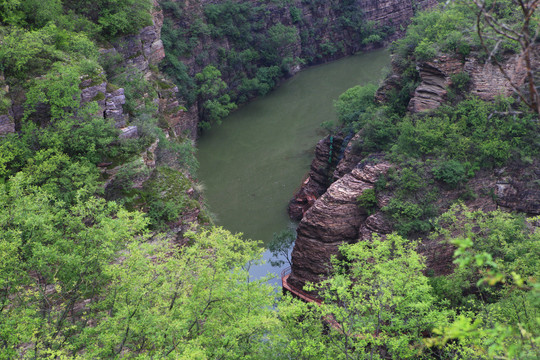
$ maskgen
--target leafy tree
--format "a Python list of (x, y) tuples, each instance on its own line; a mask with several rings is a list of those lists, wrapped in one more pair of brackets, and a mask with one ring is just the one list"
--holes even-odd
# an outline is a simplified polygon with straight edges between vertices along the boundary
[(134, 33), (144, 26), (148, 26), (152, 24), (151, 19), (151, 11), (153, 4), (151, 0), (77, 0), (75, 1), (65, 1), (63, 6), (67, 9), (84, 16), (93, 22), (100, 25), (102, 33), (106, 38), (112, 38), (121, 35)]
[(371, 84), (364, 86), (356, 86), (349, 89), (339, 96), (338, 100), (334, 102), (334, 107), (336, 110), (339, 119), (343, 125), (348, 126), (358, 123), (360, 127), (364, 125), (365, 122), (361, 116), (365, 113), (369, 113), (375, 105), (374, 100), (375, 91), (377, 90), (377, 86), (373, 84)]
[(50, 106), (50, 115), (52, 121), (75, 115), (75, 111), (80, 105), (80, 97), (81, 91), (79, 87), (81, 80), (81, 74), (78, 66), (71, 66), (64, 63), (56, 62), (45, 76), (36, 80), (27, 93), (25, 116), (26, 118), (36, 111), (37, 104), (46, 104)]
[(107, 272), (113, 279), (108, 296), (100, 307), (99, 320), (95, 327), (86, 329), (83, 338), (87, 346), (86, 353), (89, 358), (104, 358), (118, 356), (136, 356), (195, 359), (211, 358), (234, 359), (260, 359), (260, 343), (268, 331), (273, 330), (277, 323), (274, 312), (270, 308), (273, 301), (273, 289), (265, 284), (266, 279), (251, 282), (244, 265), (261, 257), (261, 250), (256, 243), (245, 241), (220, 228), (215, 228), (198, 234), (189, 234), (190, 241), (189, 246), (173, 249), (168, 242), (161, 241), (145, 244), (134, 244), (128, 248), (129, 252), (123, 262), (111, 265)]
[(232, 103), (229, 95), (225, 93), (227, 86), (225, 82), (221, 78), (221, 73), (218, 69), (211, 65), (205, 67), (201, 73), (196, 74), (195, 78), (198, 84), (198, 90), (199, 100), (202, 118), (204, 121), (199, 125), (205, 128), (209, 128), (211, 122), (221, 123), (221, 120), (228, 115), (230, 111), (236, 108), (236, 104)]
[[(7, 359), (22, 355), (26, 357), (44, 357), (65, 354), (74, 349), (76, 336), (89, 323), (81, 311), (90, 303), (105, 295), (104, 290), (112, 278), (104, 271), (116, 257), (121, 249), (144, 229), (146, 223), (141, 214), (127, 212), (113, 203), (106, 203), (103, 199), (89, 198), (77, 201), (75, 205), (66, 208), (63, 203), (47, 193), (27, 183), (27, 178), (22, 172), (0, 187), (0, 196), (3, 206), (0, 210), (0, 301), (0, 358)], [(22, 344), (32, 344), (24, 350)]]

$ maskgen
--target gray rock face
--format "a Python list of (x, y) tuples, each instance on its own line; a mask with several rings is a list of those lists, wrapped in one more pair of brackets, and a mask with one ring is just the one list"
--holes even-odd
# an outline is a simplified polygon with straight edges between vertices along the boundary
[(81, 102), (82, 104), (99, 99), (98, 104), (103, 107), (105, 96), (107, 83), (108, 82), (104, 81), (96, 85), (92, 85), (92, 79), (87, 79), (82, 81), (80, 85), (81, 89)]
[(114, 50), (119, 53), (124, 57), (124, 65), (132, 66), (138, 69), (146, 75), (149, 71), (149, 64), (158, 64), (165, 56), (164, 48), (161, 38), (161, 30), (163, 23), (163, 13), (159, 6), (157, 0), (154, 0), (154, 6), (157, 10), (152, 13), (153, 24), (142, 29), (138, 34), (125, 36), (113, 42)]
[(114, 119), (117, 128), (125, 126), (126, 122), (126, 116), (123, 112), (122, 106), (126, 101), (123, 88), (119, 88), (111, 93), (106, 93), (106, 98), (104, 110), (104, 114), (106, 118)]
[(125, 139), (134, 138), (138, 137), (138, 130), (137, 126), (129, 126), (127, 127), (119, 129), (121, 130), (121, 134), (120, 132), (119, 137), (121, 139)]
[(13, 118), (8, 115), (0, 115), (0, 136), (5, 135), (9, 133), (14, 133), (15, 131), (15, 123), (13, 120)]

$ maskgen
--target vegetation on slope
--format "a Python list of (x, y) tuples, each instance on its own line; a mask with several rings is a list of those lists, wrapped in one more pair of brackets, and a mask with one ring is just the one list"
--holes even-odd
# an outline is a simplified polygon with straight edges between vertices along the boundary
[[(426, 277), (424, 259), (414, 251), (414, 243), (395, 233), (386, 240), (343, 246), (343, 259), (335, 261), (335, 275), (315, 286), (325, 301), (320, 307), (285, 297), (276, 307), (276, 295), (264, 280), (251, 281), (246, 268), (261, 257), (258, 245), (217, 227), (187, 234), (185, 246), (172, 245), (170, 238), (150, 230), (160, 229), (196, 204), (183, 195), (191, 181), (179, 171), (196, 168), (189, 145), (167, 140), (148, 95), (153, 85), (135, 71), (128, 77), (115, 59), (99, 58), (97, 44), (135, 31), (148, 23), (149, 2), (140, 0), (94, 1), (4, 1), (0, 4), (0, 64), (8, 86), (26, 95), (24, 117), (18, 132), (0, 139), (0, 359), (25, 358), (61, 359), (130, 358), (239, 359), (487, 358), (539, 358), (538, 233), (534, 220), (500, 212), (486, 214), (456, 207), (431, 224), (435, 211), (428, 206), (436, 188), (429, 179), (458, 190), (479, 170), (513, 162), (526, 164), (538, 156), (538, 129), (532, 114), (504, 98), (493, 104), (462, 95), (463, 100), (426, 115), (404, 115), (404, 105), (417, 77), (414, 69), (415, 55), (422, 54), (432, 34), (447, 39), (444, 31), (435, 31), (438, 25), (453, 26), (449, 19), (470, 18), (452, 7), (444, 11), (420, 15), (408, 36), (395, 47), (408, 49), (402, 57), (403, 86), (391, 96), (389, 104), (377, 105), (371, 100), (374, 88), (358, 88), (348, 91), (337, 104), (344, 126), (364, 132), (356, 150), (367, 154), (383, 150), (401, 169), (380, 183), (378, 189), (392, 188), (397, 195), (386, 211), (398, 222), (401, 235), (417, 235), (435, 228), (435, 235), (455, 242), (458, 269), (448, 277)], [(128, 111), (143, 133), (139, 140), (118, 141), (118, 131), (103, 118), (95, 116), (97, 99), (81, 106), (79, 83), (87, 78), (102, 82), (105, 76), (126, 88)], [(235, 21), (254, 10), (214, 4), (207, 9), (207, 17), (214, 19), (212, 37), (234, 30)], [(133, 189), (132, 183), (145, 174), (137, 155), (159, 137), (159, 166), (142, 188)], [(126, 163), (117, 176), (113, 194), (103, 194), (103, 181), (97, 166), (102, 161)], [(201, 89), (224, 96), (218, 68), (209, 68), (196, 79)], [(268, 87), (274, 77), (273, 65), (283, 72), (282, 64), (269, 63), (259, 74)], [(277, 26), (272, 33), (278, 39), (287, 38), (287, 28)], [(254, 29), (228, 34), (249, 45), (244, 38)], [(351, 8), (343, 23), (353, 27), (356, 14)], [(6, 112), (12, 100), (5, 97), (0, 112)], [(255, 79), (261, 67), (250, 72), (247, 80)], [(290, 7), (291, 16), (301, 22), (298, 12)], [(361, 201), (373, 205), (373, 193)], [(226, 98), (216, 106), (229, 104)]]
[[(302, 11), (296, 7), (293, 1), (243, 1), (231, 0), (203, 4), (203, 13), (199, 16), (188, 11), (186, 3), (170, 0), (164, 1), (160, 4), (169, 16), (165, 19), (162, 36), (166, 51), (166, 60), (163, 64), (164, 71), (176, 80), (181, 96), (186, 102), (188, 107), (198, 101), (201, 119), (200, 126), (205, 129), (212, 123), (221, 121), (235, 106), (257, 96), (267, 94), (283, 77), (290, 76), (298, 65), (317, 63), (323, 58), (330, 58), (336, 54), (344, 54), (347, 44), (343, 40), (338, 43), (323, 39), (314, 29), (326, 27), (329, 22), (328, 18), (313, 17), (313, 23), (306, 26)], [(329, 6), (339, 14), (339, 19), (330, 25), (332, 34), (347, 33), (357, 48), (362, 43), (380, 43), (393, 29), (375, 27), (373, 23), (363, 21), (360, 6), (357, 2), (349, 0), (331, 0)], [(219, 91), (211, 91), (199, 77), (207, 78), (210, 71), (214, 80), (222, 84)], [(320, 0), (304, 0), (303, 4), (310, 7), (315, 13), (321, 4)], [(191, 74), (185, 64), (194, 60), (194, 66), (202, 69), (198, 74)], [(286, 25), (275, 21), (278, 16), (291, 17), (292, 24)], [(297, 46), (303, 52), (298, 55)]]

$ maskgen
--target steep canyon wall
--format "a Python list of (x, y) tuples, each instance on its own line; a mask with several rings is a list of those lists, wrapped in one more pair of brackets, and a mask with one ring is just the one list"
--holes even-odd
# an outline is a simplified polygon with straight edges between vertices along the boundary
[[(389, 218), (387, 212), (380, 210), (389, 204), (395, 194), (383, 189), (376, 192), (376, 200), (373, 209), (366, 209), (359, 205), (358, 197), (374, 187), (378, 179), (385, 176), (389, 169), (399, 173), (399, 167), (385, 159), (384, 154), (363, 155), (355, 150), (355, 144), (362, 143), (362, 132), (358, 132), (349, 142), (341, 160), (334, 166), (321, 167), (329, 151), (328, 139), (324, 139), (318, 144), (310, 172), (299, 191), (292, 199), (288, 209), (292, 218), (301, 219), (297, 231), (297, 238), (292, 254), (292, 270), (287, 282), (299, 290), (308, 282), (317, 282), (331, 271), (331, 257), (339, 255), (340, 244), (368, 241), (374, 236), (383, 237), (396, 229), (396, 221)], [(463, 199), (462, 192), (439, 185), (437, 198), (432, 203), (443, 212), (460, 198), (472, 210), (492, 211), (496, 209), (519, 212), (534, 216), (540, 214), (540, 187), (536, 180), (540, 174), (540, 160), (534, 159), (527, 163), (510, 163), (503, 167), (478, 171), (474, 177), (468, 180), (466, 187), (476, 196)], [(429, 112), (445, 102), (452, 75), (465, 72), (470, 76), (470, 93), (484, 100), (492, 100), (501, 95), (510, 95), (512, 91), (510, 84), (494, 65), (481, 63), (472, 56), (464, 60), (445, 55), (428, 62), (418, 62), (417, 67), (421, 81), (411, 96), (409, 112)], [(453, 271), (453, 249), (451, 245), (426, 235), (421, 237), (418, 251), (425, 256), (427, 268), (435, 275), (444, 275)], [(508, 57), (503, 65), (512, 79), (518, 84), (524, 84), (525, 74), (515, 55)], [(384, 93), (399, 86), (400, 74), (395, 72), (388, 77), (376, 94), (378, 101), (385, 101)], [(540, 47), (535, 45), (532, 60), (536, 69), (540, 64)]]
[(336, 59), (362, 50), (378, 47), (400, 36), (415, 12), (435, 6), (436, 0), (413, 1), (409, 0), (333, 0), (255, 1), (173, 0), (159, 1), (165, 13), (164, 41), (168, 59), (165, 63), (165, 71), (175, 78), (180, 90), (181, 99), (188, 110), (184, 115), (183, 129), (191, 133), (197, 132), (193, 127), (198, 117), (204, 117), (202, 106), (202, 96), (195, 97), (197, 86), (194, 76), (211, 64), (220, 70), (221, 78), (227, 85), (227, 90), (214, 96), (219, 99), (225, 91), (233, 103), (239, 104), (267, 92), (284, 77), (293, 75), (303, 67)]

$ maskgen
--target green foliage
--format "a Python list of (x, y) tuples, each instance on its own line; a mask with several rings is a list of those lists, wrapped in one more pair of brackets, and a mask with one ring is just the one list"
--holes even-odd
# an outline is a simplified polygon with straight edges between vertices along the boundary
[(453, 160), (450, 160), (441, 162), (434, 167), (433, 170), (434, 177), (438, 180), (442, 181), (447, 184), (451, 187), (455, 188), (466, 179), (466, 171), (464, 166), (459, 161)]
[(257, 86), (258, 93), (261, 95), (266, 95), (276, 85), (276, 81), (282, 76), (282, 70), (277, 66), (272, 66), (270, 67), (262, 67), (258, 69), (256, 74)]
[[(280, 305), (279, 313), (289, 314), (296, 313), (297, 318), (307, 316), (297, 325), (291, 324), (285, 330), (290, 342), (284, 348), (293, 354), (291, 358), (304, 358), (317, 359), (324, 358), (323, 354), (334, 359), (367, 358), (380, 359), (385, 358), (385, 352), (394, 358), (407, 359), (431, 358), (417, 344), (421, 343), (423, 333), (429, 333), (433, 328), (446, 326), (450, 313), (437, 308), (427, 278), (421, 273), (425, 266), (422, 259), (414, 250), (415, 245), (396, 235), (390, 235), (384, 240), (376, 238), (371, 242), (361, 242), (351, 245), (343, 245), (340, 249), (344, 259), (340, 261), (333, 260), (334, 271), (332, 277), (308, 288), (318, 290), (323, 300), (322, 305), (310, 307), (297, 305), (291, 309), (291, 305), (287, 303)], [(321, 318), (328, 322), (324, 337), (320, 335), (321, 329), (316, 320)], [(313, 330), (309, 330), (313, 324)]]
[(394, 198), (393, 197), (388, 205), (382, 208), (384, 212), (389, 214), (394, 221), (395, 227), (398, 233), (404, 236), (420, 233), (426, 233), (432, 229), (432, 226), (428, 219), (434, 215), (433, 211), (433, 207), (415, 202), (409, 201), (404, 201)]
[[(465, 305), (471, 311), (465, 311), (448, 326), (435, 331), (438, 337), (428, 340), (428, 345), (444, 346), (454, 338), (460, 346), (471, 349), (474, 356), (484, 358), (509, 358), (530, 359), (538, 357), (538, 341), (540, 334), (538, 319), (540, 286), (538, 285), (539, 233), (526, 222), (523, 217), (497, 211), (489, 213), (468, 210), (465, 206), (455, 206), (439, 220), (444, 229), (440, 233), (449, 239), (451, 233), (460, 235), (452, 237), (452, 243), (456, 246), (455, 261), (460, 267), (447, 279), (461, 292), (474, 293), (475, 297), (467, 299)], [(440, 296), (446, 296), (447, 289), (442, 288)], [(461, 301), (466, 300), (458, 296), (453, 298)]]
[(86, 353), (89, 358), (109, 358), (119, 353), (135, 357), (142, 353), (150, 357), (195, 359), (216, 356), (226, 359), (243, 358), (258, 360), (261, 342), (266, 333), (276, 325), (275, 315), (270, 307), (273, 301), (273, 290), (261, 280), (250, 281), (247, 272), (241, 265), (260, 258), (260, 250), (256, 243), (246, 241), (219, 228), (197, 234), (189, 234), (190, 245), (174, 250), (167, 242), (161, 241), (145, 245), (132, 244), (124, 262), (111, 265), (107, 271), (112, 277), (107, 298), (96, 308), (98, 321), (95, 326), (86, 328), (80, 339), (87, 345)]
[(160, 136), (160, 141), (157, 154), (159, 162), (167, 165), (173, 168), (179, 168), (188, 171), (192, 176), (196, 176), (199, 165), (196, 155), (197, 148), (192, 140), (188, 138), (183, 139), (181, 138), (167, 141), (164, 136)]
[(458, 101), (463, 100), (466, 95), (470, 85), (471, 81), (469, 74), (466, 72), (459, 72), (461, 73), (454, 74), (450, 76), (451, 84), (448, 89), (447, 98), (449, 101), (454, 103)]
[(97, 59), (97, 48), (83, 33), (75, 33), (60, 29), (53, 24), (50, 24), (40, 29), (29, 31), (18, 28), (9, 28), (6, 34), (0, 38), (2, 45), (0, 48), (0, 70), (3, 70), (7, 77), (14, 77), (22, 80), (31, 74), (40, 74), (47, 71), (52, 64), (58, 61), (63, 62), (70, 62), (85, 59), (93, 60)]
[(84, 31), (95, 37), (110, 39), (122, 35), (134, 33), (144, 26), (151, 25), (151, 10), (153, 5), (150, 0), (98, 0), (94, 1), (80, 0), (63, 1), (59, 0), (27, 0), (23, 1), (15, 0), (4, 0), (0, 5), (0, 21), (4, 24), (37, 29), (48, 26), (53, 22), (58, 26), (71, 31)]
[[(108, 152), (108, 148), (117, 137), (117, 130), (107, 121), (101, 118), (84, 117), (82, 121), (77, 119), (63, 119), (44, 127), (39, 127), (30, 122), (25, 122), (21, 134), (5, 137), (0, 144), (0, 176), (11, 176), (28, 165), (39, 166), (40, 162), (45, 159), (41, 156), (55, 154), (62, 157), (67, 156), (71, 160), (63, 159), (69, 163), (76, 163), (85, 168), (87, 163), (93, 166), (102, 160)], [(32, 176), (43, 176), (35, 172)], [(40, 159), (33, 159), (39, 154)], [(91, 174), (94, 170), (87, 169)]]
[(269, 44), (270, 46), (278, 48), (287, 48), (298, 41), (297, 28), (290, 26), (286, 26), (280, 23), (268, 28)]
[(126, 99), (126, 103), (124, 107), (127, 112), (132, 115), (139, 116), (143, 114), (153, 113), (157, 112), (157, 105), (152, 101), (158, 97), (156, 88), (150, 81), (146, 79), (141, 71), (135, 68), (121, 74), (117, 77), (114, 80), (116, 84), (124, 88)]
[(27, 165), (22, 169), (26, 175), (25, 180), (27, 185), (39, 186), (43, 192), (48, 193), (67, 204), (74, 203), (79, 193), (90, 194), (96, 193), (99, 189), (97, 168), (87, 161), (83, 160), (79, 161), (75, 161), (68, 156), (53, 149), (38, 151), (33, 158), (29, 159)]
[(491, 104), (475, 99), (469, 99), (461, 102), (456, 107), (442, 107), (430, 116), (419, 116), (415, 118), (406, 118), (399, 124), (400, 134), (394, 150), (415, 157), (424, 155), (443, 156), (464, 162), (468, 162), (475, 167), (501, 166), (514, 154), (537, 153), (538, 149), (533, 145), (539, 133), (533, 129), (532, 114), (510, 120), (502, 114), (498, 114), (498, 104)]
[[(465, 259), (465, 255), (474, 259), (477, 254), (490, 253), (492, 257), (492, 263), (487, 265), (496, 266), (498, 270), (507, 274), (514, 272), (525, 278), (537, 277), (539, 256), (538, 250), (539, 234), (529, 227), (529, 223), (523, 217), (499, 211), (484, 213), (480, 211), (470, 211), (463, 205), (455, 205), (438, 220), (439, 233), (447, 239), (460, 239), (468, 244), (466, 254), (461, 251), (457, 251), (455, 255)], [(469, 286), (482, 285), (482, 282), (475, 284), (481, 274), (482, 264), (468, 264), (459, 270), (467, 274), (456, 273), (456, 277), (463, 276), (469, 282)], [(505, 289), (497, 289), (493, 296), (497, 297), (504, 293)]]
[(413, 19), (412, 24), (408, 27), (406, 36), (402, 39), (395, 42), (392, 49), (397, 56), (397, 64), (400, 64), (404, 69), (413, 55), (419, 60), (430, 60), (440, 51), (467, 55), (470, 47), (480, 45), (475, 32), (470, 31), (476, 19), (474, 12), (469, 9), (465, 4), (454, 2), (448, 5), (444, 10), (438, 9), (418, 13)]
[(297, 23), (303, 20), (303, 15), (300, 9), (299, 9), (295, 6), (291, 6), (289, 9), (290, 15), (293, 23)]
[(22, 172), (0, 187), (0, 197), (5, 205), (0, 211), (0, 274), (0, 289), (0, 323), (0, 336), (3, 345), (2, 358), (7, 359), (17, 355), (21, 344), (32, 343), (32, 348), (28, 350), (25, 357), (43, 357), (54, 352), (65, 354), (72, 350), (76, 336), (88, 323), (85, 317), (74, 317), (68, 322), (68, 314), (73, 313), (76, 305), (84, 303), (85, 299), (97, 299), (105, 295), (104, 289), (112, 280), (106, 269), (117, 256), (117, 252), (125, 247), (146, 226), (141, 214), (129, 213), (115, 205), (96, 198), (79, 199), (72, 207), (64, 207), (62, 202), (34, 187), (27, 185)]
[(377, 86), (373, 84), (371, 84), (364, 86), (356, 86), (349, 89), (339, 96), (338, 100), (333, 102), (340, 121), (343, 125), (348, 126), (354, 125), (359, 128), (363, 126), (375, 106), (374, 98)]
[(375, 189), (365, 189), (361, 195), (357, 197), (358, 206), (366, 210), (368, 214), (369, 215), (373, 214), (376, 210), (378, 205), (378, 203)]
[(381, 209), (385, 213), (393, 220), (393, 227), (401, 236), (418, 236), (422, 234), (427, 234), (432, 228), (432, 224), (431, 220), (437, 213), (437, 209), (434, 204), (437, 198), (437, 189), (433, 187), (433, 183), (427, 166), (420, 162), (403, 163), (400, 170), (392, 169), (387, 173), (385, 188), (381, 191), (386, 191), (393, 195), (389, 203)]
[(83, 64), (69, 64), (57, 62), (52, 65), (50, 71), (44, 76), (33, 81), (30, 86), (26, 94), (25, 111), (24, 119), (28, 118), (31, 114), (35, 112), (37, 104), (47, 104), (50, 108), (50, 118), (54, 121), (75, 115), (75, 111), (80, 105), (81, 88), (79, 87), (83, 73)]
[(164, 62), (163, 69), (165, 73), (175, 80), (175, 83), (178, 84), (179, 93), (182, 97), (187, 103), (189, 105), (193, 104), (196, 100), (196, 84), (193, 78), (188, 74), (188, 70), (185, 64), (179, 60), (176, 56), (167, 52), (165, 57), (166, 61)]
[(212, 122), (221, 123), (221, 120), (228, 115), (230, 111), (236, 108), (236, 104), (232, 103), (229, 95), (224, 93), (228, 86), (221, 78), (221, 72), (213, 66), (210, 65), (205, 67), (201, 73), (196, 74), (195, 78), (198, 84), (198, 93), (202, 101), (202, 118), (204, 121), (199, 124), (202, 128), (209, 128), (211, 123)]
[(147, 210), (150, 221), (150, 225), (154, 228), (162, 228), (165, 224), (178, 222), (180, 215), (184, 212), (200, 207), (197, 201), (192, 201), (187, 194), (192, 185), (190, 179), (180, 171), (164, 166), (160, 166), (153, 172), (151, 177), (145, 183), (142, 189), (138, 193), (140, 197), (139, 201), (139, 207)]

